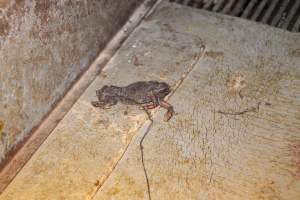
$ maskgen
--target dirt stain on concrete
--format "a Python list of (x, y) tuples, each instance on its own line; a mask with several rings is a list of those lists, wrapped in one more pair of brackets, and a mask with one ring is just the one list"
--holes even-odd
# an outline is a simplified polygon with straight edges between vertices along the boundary
[(223, 58), (224, 54), (223, 52), (219, 51), (207, 51), (205, 54), (206, 56), (212, 58), (212, 59), (216, 59)]
[(300, 180), (300, 140), (295, 140), (295, 142), (294, 140), (290, 146), (290, 151), (292, 158), (292, 162), (291, 166), (292, 165), (294, 169), (294, 172), (292, 173), (296, 179)]
[(138, 199), (144, 199), (145, 193), (143, 186), (139, 184), (131, 177), (127, 174), (126, 173), (122, 173), (121, 175), (116, 178), (116, 183), (113, 187), (109, 188), (105, 195), (108, 197), (112, 197), (118, 195), (124, 197), (135, 197)]

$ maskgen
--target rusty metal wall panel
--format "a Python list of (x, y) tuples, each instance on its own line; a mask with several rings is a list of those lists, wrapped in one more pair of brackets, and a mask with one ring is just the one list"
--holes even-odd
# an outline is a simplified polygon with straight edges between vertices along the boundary
[(18, 143), (27, 137), (29, 133), (53, 107), (57, 101), (61, 98), (72, 84), (87, 68), (110, 39), (122, 26), (133, 11), (143, 1), (139, 0), (116, 1), (98, 0), (83, 1), (61, 0), (1, 0), (0, 5), (0, 117), (0, 161), (4, 159), (5, 155)]

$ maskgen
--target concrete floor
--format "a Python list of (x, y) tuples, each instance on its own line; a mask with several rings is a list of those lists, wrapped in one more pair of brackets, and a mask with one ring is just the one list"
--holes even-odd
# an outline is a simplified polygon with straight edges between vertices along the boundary
[[(228, 200), (241, 199), (276, 199), (297, 200), (300, 194), (300, 35), (287, 32), (240, 19), (228, 17), (163, 2), (158, 7), (154, 13), (143, 21), (108, 64), (105, 69), (88, 88), (31, 159), (1, 195), (0, 200), (57, 199), (106, 199), (149, 199), (149, 194), (152, 199), (224, 199)], [(154, 122), (149, 121), (143, 111), (133, 106), (117, 105), (106, 111), (93, 108), (89, 102), (95, 98), (95, 90), (106, 84), (125, 85), (139, 80), (158, 80), (167, 82), (173, 86), (174, 91), (169, 100), (174, 106), (177, 113), (168, 123), (162, 121), (164, 109), (153, 110)], [(143, 144), (144, 166), (141, 157), (140, 141), (146, 133)]]

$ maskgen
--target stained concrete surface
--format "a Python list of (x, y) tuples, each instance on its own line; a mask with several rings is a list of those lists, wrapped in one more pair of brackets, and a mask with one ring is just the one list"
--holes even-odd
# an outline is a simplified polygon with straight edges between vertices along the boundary
[[(162, 24), (170, 30), (199, 36), (206, 42), (206, 52), (204, 58), (199, 61), (180, 87), (171, 98), (171, 102), (178, 113), (168, 124), (162, 123), (162, 114), (157, 115), (149, 131), (141, 131), (130, 146), (114, 171), (94, 198), (98, 200), (111, 199), (149, 199), (146, 179), (141, 159), (140, 140), (147, 133), (144, 143), (144, 162), (149, 183), (151, 199), (278, 199), (295, 200), (300, 198), (300, 167), (299, 163), (300, 119), (300, 82), (299, 53), (300, 39), (298, 35), (237, 19), (194, 10), (175, 5), (162, 4), (160, 8), (152, 15), (148, 22), (155, 24)], [(241, 90), (241, 96), (237, 93), (232, 93), (230, 79), (241, 76), (245, 82)]]
[[(148, 179), (152, 199), (277, 199), (297, 200), (300, 195), (300, 142), (300, 84), (299, 51), (300, 41), (299, 34), (292, 34), (281, 30), (235, 18), (223, 16), (163, 2), (155, 12), (143, 22), (109, 64), (105, 70), (86, 91), (55, 130), (0, 197), (2, 199), (149, 199), (146, 178), (141, 159), (140, 139), (147, 133), (144, 142), (144, 165)], [(136, 107), (118, 105), (110, 110), (102, 111), (91, 107), (89, 102), (94, 98), (94, 90), (105, 84), (125, 85), (140, 79), (145, 80), (163, 80), (178, 87), (170, 100), (177, 113), (168, 123), (162, 122), (163, 110), (159, 110), (151, 124), (144, 113)], [(204, 42), (206, 47), (204, 56), (197, 60), (202, 55), (200, 46)], [(139, 61), (134, 62), (135, 54)]]
[(11, 149), (28, 135), (32, 128), (38, 125), (43, 117), (50, 111), (58, 100), (62, 97), (72, 84), (91, 63), (111, 38), (127, 20), (130, 15), (142, 1), (138, 0), (118, 1), (95, 0), (83, 1), (61, 0), (57, 1), (47, 0), (38, 1), (26, 0), (0, 0), (0, 111), (0, 121), (3, 126), (0, 130), (0, 163)]

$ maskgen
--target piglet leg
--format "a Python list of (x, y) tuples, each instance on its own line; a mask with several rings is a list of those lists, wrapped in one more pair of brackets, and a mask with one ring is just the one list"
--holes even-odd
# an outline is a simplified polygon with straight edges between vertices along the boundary
[(167, 111), (164, 116), (164, 121), (169, 121), (173, 115), (174, 114), (174, 110), (172, 105), (167, 102), (163, 100), (161, 100), (155, 95), (153, 91), (152, 91), (150, 96), (153, 104), (146, 107), (147, 109), (151, 109), (157, 107), (159, 105), (164, 108), (168, 110)]
[(145, 105), (144, 108), (150, 110), (148, 109), (153, 109), (157, 107), (157, 105), (156, 105), (152, 103), (152, 104)]
[(159, 100), (159, 105), (164, 108), (168, 110), (167, 111), (164, 116), (164, 121), (169, 121), (173, 115), (174, 114), (174, 110), (172, 105), (167, 102), (163, 100), (161, 100), (160, 102)]

